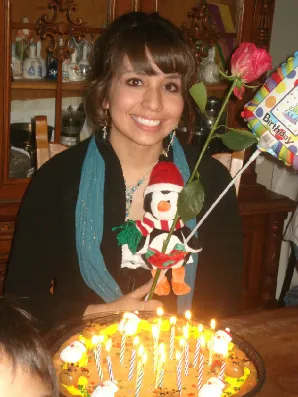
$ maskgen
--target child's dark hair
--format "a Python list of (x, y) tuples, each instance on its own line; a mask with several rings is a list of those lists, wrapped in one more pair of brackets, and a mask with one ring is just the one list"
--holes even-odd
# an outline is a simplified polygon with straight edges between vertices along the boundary
[(196, 78), (196, 63), (191, 49), (184, 37), (182, 31), (167, 20), (161, 17), (157, 13), (149, 14), (142, 12), (132, 12), (121, 16), (112, 23), (102, 37), (98, 39), (95, 48), (94, 62), (92, 67), (91, 80), (86, 100), (86, 109), (89, 122), (96, 126), (101, 125), (109, 126), (110, 118), (105, 109), (105, 103), (108, 99), (109, 91), (113, 77), (122, 71), (124, 57), (127, 56), (134, 70), (143, 72), (150, 76), (156, 74), (148, 57), (147, 49), (153, 61), (161, 71), (167, 74), (174, 73), (180, 74), (182, 79), (182, 94), (185, 102), (184, 113), (184, 119), (188, 127), (193, 116), (192, 101), (189, 94), (189, 89)]
[(50, 355), (34, 325), (34, 321), (30, 314), (20, 308), (12, 302), (0, 297), (0, 362), (6, 359), (11, 366), (13, 377), (18, 367), (38, 378), (48, 387), (51, 396), (58, 397), (58, 389), (55, 372)]

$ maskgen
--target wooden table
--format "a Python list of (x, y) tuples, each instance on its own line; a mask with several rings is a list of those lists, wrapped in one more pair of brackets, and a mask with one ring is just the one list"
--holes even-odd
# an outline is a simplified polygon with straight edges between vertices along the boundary
[(298, 306), (294, 307), (265, 311), (228, 319), (221, 322), (220, 327), (229, 327), (235, 333), (254, 346), (264, 360), (267, 372), (266, 377), (266, 382), (257, 397), (291, 397), (298, 396)]

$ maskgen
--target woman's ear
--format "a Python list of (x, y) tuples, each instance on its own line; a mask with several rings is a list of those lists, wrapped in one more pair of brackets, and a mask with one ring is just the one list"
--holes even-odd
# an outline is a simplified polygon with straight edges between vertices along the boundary
[(107, 110), (109, 109), (109, 102), (106, 98), (103, 103), (103, 108)]

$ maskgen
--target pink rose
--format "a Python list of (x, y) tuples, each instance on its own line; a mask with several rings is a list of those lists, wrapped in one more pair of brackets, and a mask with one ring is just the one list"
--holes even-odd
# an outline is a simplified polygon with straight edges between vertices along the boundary
[[(272, 59), (269, 53), (265, 49), (257, 48), (255, 44), (247, 42), (243, 42), (235, 52), (232, 56), (231, 61), (231, 71), (232, 75), (241, 78), (242, 83), (249, 83), (259, 78), (264, 73), (272, 68)], [(234, 94), (241, 100), (245, 90), (244, 86), (245, 85), (241, 84), (234, 88)]]

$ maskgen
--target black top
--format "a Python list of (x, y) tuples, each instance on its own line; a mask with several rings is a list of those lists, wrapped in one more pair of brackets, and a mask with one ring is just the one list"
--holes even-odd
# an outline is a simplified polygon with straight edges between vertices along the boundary
[[(59, 323), (71, 318), (81, 316), (89, 304), (103, 303), (101, 298), (85, 284), (80, 272), (76, 248), (75, 229), (75, 212), (82, 166), (90, 139), (88, 139), (49, 160), (33, 177), (20, 209), (5, 285), (5, 293), (20, 298), (20, 305), (37, 317), (42, 331), (47, 331)], [(240, 219), (234, 188), (232, 188), (221, 201), (205, 221), (199, 230), (199, 237), (204, 249), (199, 255), (199, 263), (197, 273), (192, 311), (194, 315), (210, 318), (237, 314), (239, 307), (243, 265), (242, 235)], [(123, 224), (125, 215), (125, 186), (120, 163), (111, 145), (96, 136), (97, 147), (104, 159), (106, 165), (104, 199), (104, 228), (101, 248), (107, 269), (118, 283), (124, 294), (150, 280), (151, 272), (141, 268), (134, 270), (120, 267), (121, 259), (121, 250), (117, 243), (112, 227)], [(199, 170), (205, 193), (205, 202), (200, 217), (230, 181), (230, 174), (218, 161), (206, 155)], [(198, 154), (193, 146), (189, 146), (184, 149), (190, 168), (194, 166)], [(164, 301), (167, 312), (176, 311), (176, 300), (174, 296), (168, 296)], [(51, 280), (55, 280), (55, 295), (50, 294)]]

